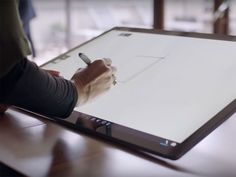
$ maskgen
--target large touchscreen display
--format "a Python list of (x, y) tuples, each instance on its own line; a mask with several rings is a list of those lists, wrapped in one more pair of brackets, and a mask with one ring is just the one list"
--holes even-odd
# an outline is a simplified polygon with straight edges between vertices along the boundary
[(75, 110), (88, 114), (141, 131), (157, 136), (181, 143), (226, 106), (236, 98), (236, 42), (217, 40), (154, 34), (113, 30), (78, 48), (73, 50), (61, 59), (52, 63), (47, 64), (44, 68), (58, 69), (65, 78), (70, 79), (76, 69), (85, 65), (78, 57), (78, 52), (83, 52), (92, 59), (105, 58), (112, 58), (113, 65), (117, 67), (117, 84), (109, 91), (88, 104), (78, 108)]

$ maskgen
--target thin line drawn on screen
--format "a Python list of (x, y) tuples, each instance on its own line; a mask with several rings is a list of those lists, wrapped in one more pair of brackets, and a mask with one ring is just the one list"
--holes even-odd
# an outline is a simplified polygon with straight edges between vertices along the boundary
[[(145, 58), (154, 59), (155, 61), (150, 63), (148, 65), (137, 72), (136, 72), (130, 76), (123, 80), (119, 79), (119, 75), (116, 79), (116, 82), (119, 84), (125, 84), (131, 81), (147, 71), (158, 64), (158, 63), (162, 62), (167, 59), (172, 52), (171, 52), (174, 47), (176, 46), (177, 42), (177, 40), (173, 40), (172, 42), (163, 49), (162, 50), (163, 55), (159, 56), (153, 55), (137, 55), (134, 57), (139, 58)], [(120, 69), (118, 68), (117, 68), (118, 70)]]
[(117, 78), (116, 82), (122, 84), (128, 83), (129, 82), (145, 72), (153, 67), (157, 64), (166, 59), (167, 55), (166, 56), (158, 57), (160, 56), (156, 56), (140, 55), (135, 56), (138, 58), (150, 58), (155, 60), (156, 61), (152, 62), (145, 67), (140, 70), (141, 71), (136, 72), (127, 78), (123, 80), (120, 80), (119, 77)]

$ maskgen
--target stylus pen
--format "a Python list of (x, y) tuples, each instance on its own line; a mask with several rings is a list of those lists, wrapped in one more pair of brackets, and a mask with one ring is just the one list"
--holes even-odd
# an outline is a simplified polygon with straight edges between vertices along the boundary
[(83, 53), (79, 53), (78, 56), (88, 65), (92, 64), (91, 63), (91, 60)]
[[(83, 53), (78, 53), (78, 56), (88, 65), (92, 64), (91, 63), (91, 60)], [(114, 79), (113, 81), (113, 85), (117, 85), (115, 84), (117, 83), (115, 75), (112, 75)]]

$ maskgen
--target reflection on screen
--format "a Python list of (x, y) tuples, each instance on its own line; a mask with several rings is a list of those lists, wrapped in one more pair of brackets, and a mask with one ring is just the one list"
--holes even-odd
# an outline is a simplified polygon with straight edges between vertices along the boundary
[(235, 42), (213, 40), (171, 36), (142, 33), (127, 32), (132, 35), (121, 35), (122, 31), (111, 31), (103, 36), (71, 52), (71, 59), (62, 62), (67, 62), (66, 70), (71, 73), (71, 66), (75, 70), (79, 65), (79, 61), (75, 68), (75, 64), (78, 60), (75, 55), (79, 52), (83, 52), (92, 58), (111, 58), (118, 71), (117, 76), (118, 84), (105, 94), (92, 102), (75, 110), (88, 114), (145, 132), (181, 143), (185, 139), (236, 98), (236, 54), (234, 51), (236, 46)]

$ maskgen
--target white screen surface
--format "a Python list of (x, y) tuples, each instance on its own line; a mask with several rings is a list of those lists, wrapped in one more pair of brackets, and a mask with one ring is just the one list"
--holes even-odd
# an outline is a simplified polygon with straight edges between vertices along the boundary
[[(162, 35), (145, 33), (118, 31), (114, 30), (74, 50), (69, 53), (69, 59), (61, 61), (55, 64), (51, 63), (43, 68), (58, 69), (64, 77), (70, 79), (76, 69), (85, 65), (78, 57), (78, 52), (83, 52), (91, 58), (112, 58), (113, 65), (117, 67), (117, 84), (110, 91), (88, 104), (76, 109), (81, 112), (88, 114), (141, 131), (181, 143), (189, 136), (236, 98), (236, 42), (184, 37)], [(132, 35), (123, 35), (127, 33)]]

